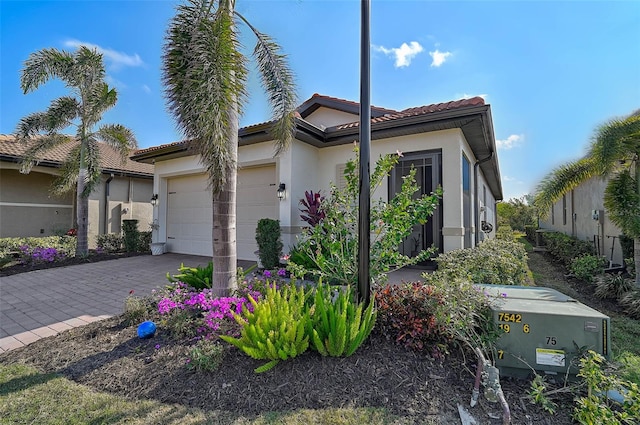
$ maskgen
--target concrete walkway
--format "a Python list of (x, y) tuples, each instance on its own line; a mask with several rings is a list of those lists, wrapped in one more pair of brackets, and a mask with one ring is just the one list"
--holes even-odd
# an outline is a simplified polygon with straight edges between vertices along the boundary
[[(23, 346), (39, 339), (57, 334), (65, 330), (123, 313), (124, 299), (132, 292), (139, 297), (149, 295), (153, 289), (160, 288), (167, 284), (166, 272), (175, 273), (182, 263), (189, 266), (206, 265), (211, 258), (207, 257), (173, 254), (166, 254), (158, 256), (148, 255), (34, 271), (0, 278), (0, 353)], [(399, 270), (389, 276), (392, 283), (419, 279), (422, 271), (415, 269)], [(247, 267), (251, 262), (241, 262), (241, 266)]]

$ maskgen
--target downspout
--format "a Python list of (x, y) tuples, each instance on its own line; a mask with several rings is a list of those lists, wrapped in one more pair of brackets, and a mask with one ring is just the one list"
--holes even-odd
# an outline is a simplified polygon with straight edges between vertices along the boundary
[(110, 191), (110, 183), (114, 178), (113, 172), (108, 178), (105, 183), (105, 195), (104, 202), (105, 200), (104, 213), (104, 218), (103, 233), (108, 234), (109, 209)]
[(478, 244), (479, 236), (479, 205), (478, 182), (478, 168), (481, 164), (486, 162), (490, 160), (494, 157), (494, 153), (492, 150), (489, 155), (481, 160), (477, 160), (474, 165), (474, 214), (475, 236), (475, 246), (479, 245)]

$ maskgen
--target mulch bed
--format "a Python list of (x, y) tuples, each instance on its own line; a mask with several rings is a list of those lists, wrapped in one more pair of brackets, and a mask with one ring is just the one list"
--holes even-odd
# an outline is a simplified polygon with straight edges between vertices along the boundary
[[(18, 362), (30, 364), (47, 373), (54, 372), (94, 389), (134, 399), (153, 399), (166, 403), (176, 403), (209, 410), (221, 410), (248, 417), (271, 411), (352, 407), (383, 407), (413, 423), (432, 422), (446, 424), (460, 423), (456, 403), (468, 406), (474, 381), (475, 359), (455, 349), (443, 360), (437, 360), (387, 341), (375, 332), (355, 354), (347, 358), (324, 358), (314, 352), (309, 351), (298, 357), (279, 364), (268, 372), (257, 374), (252, 371), (266, 362), (251, 359), (235, 347), (226, 344), (224, 362), (215, 373), (189, 370), (185, 365), (192, 342), (172, 339), (161, 330), (151, 339), (142, 340), (136, 337), (136, 326), (127, 326), (119, 316), (36, 341), (25, 347), (0, 355), (0, 362), (7, 364)], [(566, 398), (566, 407), (552, 417), (523, 398), (528, 387), (528, 381), (503, 378), (502, 385), (511, 409), (514, 424), (570, 424), (571, 398)], [(480, 396), (480, 404), (470, 411), (485, 424), (501, 424), (501, 410), (499, 405), (490, 403)]]

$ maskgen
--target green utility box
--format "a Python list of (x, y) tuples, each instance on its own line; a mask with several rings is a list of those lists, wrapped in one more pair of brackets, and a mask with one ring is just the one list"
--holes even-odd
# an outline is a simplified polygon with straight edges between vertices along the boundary
[(494, 298), (491, 308), (495, 322), (503, 332), (496, 345), (495, 365), (499, 368), (501, 375), (512, 376), (525, 376), (530, 373), (532, 368), (539, 372), (550, 374), (566, 374), (575, 375), (578, 371), (578, 366), (573, 359), (586, 350), (594, 350), (610, 360), (610, 321), (609, 317), (553, 289), (548, 288), (500, 285), (475, 285)]

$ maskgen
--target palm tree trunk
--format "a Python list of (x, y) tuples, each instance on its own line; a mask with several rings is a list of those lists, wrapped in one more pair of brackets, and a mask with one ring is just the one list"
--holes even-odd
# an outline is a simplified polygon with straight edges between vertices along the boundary
[(86, 168), (81, 168), (79, 172), (77, 185), (76, 202), (77, 239), (76, 256), (86, 256), (88, 253), (88, 197), (83, 196), (88, 172)]
[(230, 121), (228, 132), (228, 145), (229, 161), (226, 172), (226, 181), (219, 193), (213, 195), (213, 265), (214, 265), (212, 290), (216, 296), (229, 296), (237, 287), (236, 273), (237, 265), (236, 226), (236, 204), (238, 141), (238, 118), (236, 102), (229, 109)]

